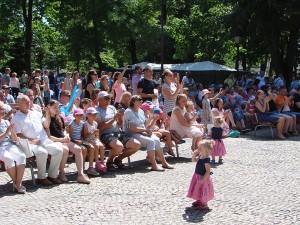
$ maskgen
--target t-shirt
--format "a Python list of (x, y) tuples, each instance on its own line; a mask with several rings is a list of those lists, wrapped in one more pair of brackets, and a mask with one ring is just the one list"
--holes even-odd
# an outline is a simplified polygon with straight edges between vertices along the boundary
[(65, 127), (64, 122), (62, 117), (60, 115), (60, 119), (62, 124), (60, 125), (56, 118), (57, 117), (51, 117), (50, 127), (49, 128), (51, 136), (53, 136), (59, 138), (63, 138), (65, 136), (63, 132), (63, 130)]
[(284, 106), (280, 106), (285, 100), (287, 97), (285, 96), (280, 96), (279, 94), (275, 100), (276, 106), (277, 104), (277, 109), (280, 111), (290, 111), (289, 105), (290, 107), (291, 103), (289, 102), (287, 103), (289, 104), (283, 107), (285, 108), (281, 108)]
[(9, 104), (15, 103), (15, 101), (12, 95), (8, 94), (5, 99), (4, 103)]
[(77, 140), (81, 140), (82, 138), (82, 132), (84, 124), (83, 120), (82, 122), (81, 120), (78, 126), (77, 124), (74, 119), (70, 124), (69, 126), (72, 126), (73, 130), (72, 136), (69, 137), (72, 139)]
[[(156, 83), (152, 80), (148, 80), (144, 78), (141, 80), (140, 80), (137, 87), (139, 88), (137, 89), (142, 89), (142, 93), (147, 94), (154, 94), (155, 84)], [(143, 98), (144, 103), (146, 101), (152, 101), (152, 98)]]
[[(104, 109), (98, 106), (94, 109), (96, 109), (98, 113), (96, 117), (99, 121), (99, 123), (104, 123), (114, 118), (114, 117), (117, 113), (117, 111), (114, 106), (110, 105), (105, 109)], [(109, 133), (119, 132), (120, 130), (119, 125), (118, 127), (117, 121), (113, 121), (115, 122), (107, 129), (100, 132), (100, 134)]]
[(124, 113), (123, 130), (125, 132), (131, 133), (129, 130), (129, 124), (131, 124), (135, 126), (136, 127), (146, 127), (144, 126), (146, 119), (144, 113), (145, 112), (141, 109), (140, 108), (138, 112), (136, 112), (130, 108), (127, 108)]
[(132, 81), (133, 93), (131, 94), (136, 95), (137, 95), (138, 91), (137, 93), (137, 87), (136, 89), (134, 84), (138, 84), (141, 79), (141, 75), (137, 74), (134, 74), (132, 78)]
[(222, 137), (223, 129), (220, 127), (212, 127), (211, 129), (212, 135), (212, 139), (222, 139)]
[(124, 84), (122, 83), (117, 83), (118, 81), (114, 84), (114, 89), (116, 94), (115, 98), (115, 102), (119, 102), (123, 93), (126, 91), (126, 88)]
[(210, 163), (210, 158), (199, 158), (199, 160), (197, 162), (196, 166), (195, 173), (200, 175), (203, 176), (204, 176), (206, 172), (205, 163), (211, 164)]

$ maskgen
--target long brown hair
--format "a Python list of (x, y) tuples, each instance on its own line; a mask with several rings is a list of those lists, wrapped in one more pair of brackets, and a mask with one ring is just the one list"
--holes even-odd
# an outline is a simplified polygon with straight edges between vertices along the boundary
[[(63, 129), (63, 125), (62, 127), (63, 124), (61, 118), (59, 114), (57, 114), (56, 113), (55, 118), (61, 129)], [(59, 102), (56, 100), (52, 99), (51, 100), (50, 99), (48, 103), (50, 107), (51, 106), (58, 104), (56, 105), (59, 105)]]

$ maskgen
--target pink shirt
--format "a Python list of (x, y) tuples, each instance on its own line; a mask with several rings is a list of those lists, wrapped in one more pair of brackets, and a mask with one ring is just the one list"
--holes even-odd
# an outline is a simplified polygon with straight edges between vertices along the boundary
[(119, 102), (123, 93), (126, 91), (126, 88), (124, 84), (122, 83), (115, 82), (114, 87), (115, 92), (116, 94), (115, 98), (115, 102)]

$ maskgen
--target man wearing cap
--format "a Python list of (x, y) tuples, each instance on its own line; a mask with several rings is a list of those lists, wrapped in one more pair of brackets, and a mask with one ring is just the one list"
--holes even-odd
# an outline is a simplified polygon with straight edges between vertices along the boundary
[(152, 79), (152, 74), (153, 72), (151, 68), (150, 67), (146, 67), (143, 71), (144, 71), (144, 78), (140, 80), (137, 86), (138, 90), (138, 95), (140, 95), (141, 96), (143, 101), (151, 101), (155, 98), (158, 97), (154, 94), (154, 90), (156, 86), (155, 82)]
[(3, 85), (2, 88), (4, 92), (4, 103), (8, 104), (12, 104), (16, 102), (15, 101), (12, 95), (9, 94), (10, 90), (10, 87), (7, 85)]
[(115, 165), (119, 168), (124, 168), (124, 164), (122, 162), (123, 159), (133, 154), (139, 150), (141, 146), (140, 142), (124, 133), (120, 129), (122, 126), (122, 122), (123, 112), (121, 108), (118, 112), (114, 106), (110, 105), (111, 96), (105, 91), (101, 91), (98, 95), (98, 105), (96, 109), (98, 113), (96, 117), (96, 121), (98, 122), (98, 128), (100, 132), (100, 138), (103, 144), (104, 144), (111, 149), (107, 162), (107, 169), (112, 171), (115, 170)]
[[(28, 139), (30, 148), (33, 152), (36, 157), (37, 166), (38, 170), (38, 183), (44, 185), (61, 184), (61, 181), (57, 179), (58, 171), (61, 160), (62, 159), (63, 149), (59, 146), (49, 139), (44, 128), (44, 124), (45, 120), (39, 112), (30, 110), (30, 99), (25, 95), (19, 95), (17, 99), (20, 111), (17, 112), (12, 118), (12, 123), (14, 123), (14, 130), (18, 137), (24, 139)], [(51, 160), (50, 165), (48, 171), (48, 177), (46, 177), (46, 167), (48, 155), (49, 153), (51, 156)]]

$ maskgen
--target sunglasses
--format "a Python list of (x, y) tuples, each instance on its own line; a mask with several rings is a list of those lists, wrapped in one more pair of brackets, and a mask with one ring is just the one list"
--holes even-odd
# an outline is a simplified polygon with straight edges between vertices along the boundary
[(71, 97), (71, 95), (65, 95), (63, 96), (70, 97)]

